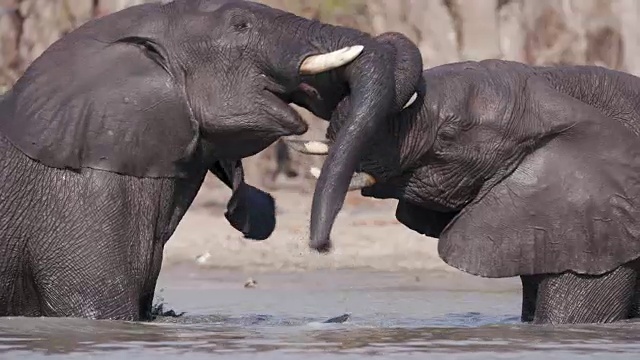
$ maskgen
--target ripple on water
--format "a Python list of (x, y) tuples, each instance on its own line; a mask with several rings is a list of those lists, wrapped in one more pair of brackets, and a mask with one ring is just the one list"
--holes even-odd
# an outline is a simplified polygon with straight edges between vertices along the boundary
[[(216, 354), (216, 358), (240, 360), (258, 357), (264, 360), (310, 359), (315, 360), (390, 358), (424, 359), (426, 353), (437, 360), (515, 358), (520, 360), (539, 359), (637, 359), (640, 352), (640, 323), (622, 323), (598, 326), (536, 326), (520, 324), (518, 315), (520, 303), (519, 283), (498, 289), (494, 281), (482, 286), (476, 278), (469, 280), (421, 276), (421, 282), (406, 274), (393, 275), (361, 273), (350, 274), (336, 273), (260, 276), (259, 287), (249, 290), (243, 288), (244, 274), (200, 278), (180, 273), (174, 282), (168, 281), (162, 295), (178, 312), (187, 311), (185, 317), (163, 318), (151, 323), (57, 319), (0, 318), (0, 359), (11, 358), (33, 360), (45, 357), (77, 358), (121, 358), (132, 357), (143, 360), (162, 358), (201, 359)], [(347, 322), (326, 324), (321, 322), (346, 312), (353, 314)]]
[(18, 355), (25, 359), (34, 359), (46, 355), (134, 355), (138, 358), (150, 359), (160, 354), (167, 356), (187, 355), (191, 358), (214, 353), (221, 355), (233, 352), (233, 357), (258, 353), (267, 359), (304, 353), (306, 358), (321, 358), (339, 354), (357, 359), (366, 356), (416, 356), (420, 354), (440, 354), (440, 358), (460, 358), (472, 354), (493, 358), (497, 355), (511, 355), (521, 358), (528, 356), (552, 358), (600, 358), (605, 351), (608, 358), (632, 358), (640, 353), (640, 323), (627, 322), (607, 325), (573, 326), (537, 326), (521, 324), (512, 315), (498, 318), (477, 313), (467, 313), (429, 320), (401, 319), (382, 327), (375, 319), (354, 317), (344, 324), (321, 324), (322, 318), (283, 318), (265, 315), (229, 316), (218, 315), (165, 318), (153, 323), (138, 323), (73, 319), (42, 319), (8, 318), (0, 319), (0, 355)]

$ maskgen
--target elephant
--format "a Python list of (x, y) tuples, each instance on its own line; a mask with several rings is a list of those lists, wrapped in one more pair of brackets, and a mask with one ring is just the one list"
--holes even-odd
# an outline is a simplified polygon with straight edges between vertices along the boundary
[[(224, 217), (248, 239), (266, 240), (275, 228), (274, 198), (245, 182), (241, 160), (266, 148), (282, 137), (306, 133), (308, 126), (291, 104), (297, 104), (320, 116), (328, 117), (348, 92), (354, 103), (354, 119), (388, 115), (397, 101), (405, 101), (411, 95), (384, 88), (383, 84), (397, 81), (392, 64), (395, 40), (383, 43), (360, 31), (321, 23), (255, 2), (236, 0), (179, 0), (138, 5), (85, 23), (51, 45), (33, 62), (0, 101), (0, 316), (44, 316), (141, 321), (153, 320), (152, 303), (165, 245), (190, 206), (207, 174), (214, 174), (233, 191)], [(320, 99), (307, 83), (321, 90), (335, 88), (330, 95)]]
[(345, 97), (332, 115), (324, 140), (302, 140), (289, 146), (304, 153), (327, 156), (321, 170), (316, 170), (317, 181), (311, 210), (310, 247), (322, 253), (330, 253), (332, 246), (330, 236), (334, 221), (348, 191), (359, 191), (366, 197), (397, 200), (396, 219), (412, 231), (438, 239), (438, 254), (445, 263), (466, 273), (487, 278), (520, 277), (522, 288), (521, 322), (538, 324), (610, 323), (640, 317), (640, 101), (640, 78), (624, 72), (591, 65), (535, 66), (508, 60), (485, 59), (445, 64), (423, 70), (410, 105), (373, 125), (376, 129), (363, 134), (352, 130), (348, 109), (351, 98)]

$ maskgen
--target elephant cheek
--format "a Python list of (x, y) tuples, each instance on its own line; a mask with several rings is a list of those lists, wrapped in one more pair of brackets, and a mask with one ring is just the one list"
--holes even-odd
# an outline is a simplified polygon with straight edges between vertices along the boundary
[(227, 205), (227, 211), (224, 216), (234, 228), (243, 233), (245, 238), (255, 240), (265, 240), (271, 235), (275, 228), (275, 202), (272, 196), (246, 183), (242, 183), (233, 194)]

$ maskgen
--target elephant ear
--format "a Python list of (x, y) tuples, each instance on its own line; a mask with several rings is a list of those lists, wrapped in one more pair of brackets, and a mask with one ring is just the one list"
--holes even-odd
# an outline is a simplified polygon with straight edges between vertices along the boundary
[(0, 132), (27, 156), (47, 166), (78, 171), (88, 168), (139, 177), (186, 177), (186, 164), (194, 154), (198, 141), (198, 124), (192, 116), (181, 87), (177, 85), (163, 62), (164, 49), (147, 38), (130, 37), (111, 42), (101, 42), (83, 34), (90, 30), (70, 34), (53, 45), (33, 63), (13, 88), (0, 102)]
[(543, 123), (574, 124), (571, 128), (559, 134), (525, 158), (513, 173), (493, 187), (486, 189), (449, 224), (440, 237), (439, 252), (443, 260), (452, 266), (469, 273), (486, 277), (504, 277), (572, 271), (580, 274), (599, 275), (640, 257), (640, 139), (618, 119), (607, 117), (599, 110), (563, 93), (556, 91), (544, 83), (532, 81), (529, 87), (530, 97)]

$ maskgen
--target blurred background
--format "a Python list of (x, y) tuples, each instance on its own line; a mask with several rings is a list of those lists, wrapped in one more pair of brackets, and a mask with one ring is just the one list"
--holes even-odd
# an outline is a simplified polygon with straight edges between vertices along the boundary
[[(427, 67), (468, 59), (500, 58), (535, 64), (572, 63), (579, 64), (595, 64), (623, 70), (636, 74), (640, 72), (640, 37), (636, 35), (640, 25), (640, 2), (635, 0), (359, 0), (262, 0), (266, 4), (326, 22), (354, 27), (376, 34), (387, 31), (399, 31), (407, 35), (418, 44)], [(89, 19), (107, 14), (149, 0), (0, 0), (0, 87), (9, 86), (35, 58), (55, 40)], [(254, 183), (270, 182), (276, 167), (276, 146), (247, 163), (249, 176)], [(297, 154), (291, 154), (291, 171), (283, 171), (276, 175), (298, 175), (309, 182), (308, 171)], [(311, 118), (313, 131), (307, 136), (323, 136), (324, 123)]]
[[(495, 58), (520, 61), (530, 64), (594, 64), (622, 70), (635, 74), (640, 74), (640, 0), (630, 0), (262, 0), (266, 4), (329, 23), (350, 26), (375, 34), (387, 31), (399, 31), (413, 39), (421, 50), (426, 68), (456, 61)], [(182, 239), (168, 242), (167, 263), (190, 261), (200, 255), (201, 263), (213, 267), (257, 270), (362, 267), (384, 270), (445, 268), (436, 255), (436, 241), (413, 234), (394, 220), (394, 202), (368, 201), (355, 194), (350, 196), (335, 230), (337, 248), (334, 256), (321, 258), (307, 252), (306, 232), (313, 181), (308, 172), (309, 166), (321, 166), (322, 159), (291, 154), (279, 143), (245, 162), (248, 181), (273, 193), (279, 205), (278, 229), (271, 240), (261, 243), (249, 243), (241, 239), (221, 218), (228, 193), (216, 179), (208, 179), (196, 202), (174, 236)], [(7, 88), (16, 80), (27, 66), (53, 42), (85, 21), (146, 1), (142, 0), (0, 0), (0, 88)], [(305, 138), (324, 138), (325, 123), (300, 110), (312, 126)]]

